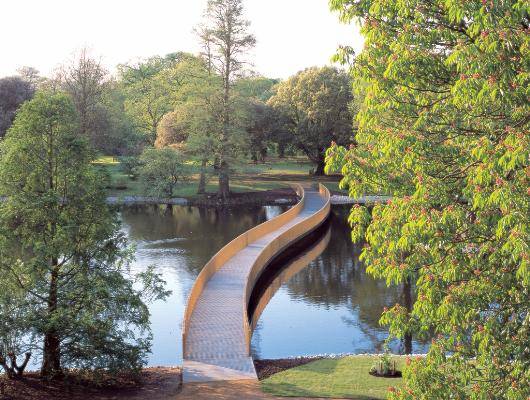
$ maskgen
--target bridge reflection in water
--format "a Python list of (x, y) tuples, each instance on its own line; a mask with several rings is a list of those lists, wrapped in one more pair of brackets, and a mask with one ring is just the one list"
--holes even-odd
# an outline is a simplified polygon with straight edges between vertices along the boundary
[(317, 240), (309, 245), (305, 250), (298, 254), (285, 263), (279, 262), (277, 266), (269, 266), (270, 273), (265, 276), (257, 283), (249, 303), (250, 324), (253, 332), (257, 324), (262, 313), (267, 305), (284, 283), (288, 282), (291, 278), (302, 270), (323, 253), (329, 243), (331, 235), (331, 228), (328, 224), (324, 224), (323, 234), (320, 229), (315, 234)]

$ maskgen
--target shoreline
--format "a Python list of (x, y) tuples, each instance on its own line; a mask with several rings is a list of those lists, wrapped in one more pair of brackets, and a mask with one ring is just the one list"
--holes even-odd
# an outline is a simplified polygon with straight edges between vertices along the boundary
[[(206, 194), (200, 197), (191, 197), (163, 198), (144, 196), (108, 196), (106, 200), (108, 204), (112, 205), (121, 206), (162, 205), (171, 206), (175, 205), (180, 206), (218, 207), (249, 206), (295, 205), (299, 200), (294, 191), (290, 189), (272, 189), (274, 190), (263, 191), (235, 193), (229, 198), (228, 202), (224, 203), (219, 200), (216, 194)], [(377, 195), (364, 196), (364, 197), (357, 199), (350, 197), (339, 192), (332, 192), (331, 201), (331, 205), (347, 205), (362, 204), (369, 205), (377, 203), (387, 202), (390, 198), (389, 196)]]
[(232, 193), (227, 202), (221, 202), (217, 196), (217, 194), (211, 193), (196, 197), (161, 198), (146, 196), (107, 196), (107, 204), (120, 206), (141, 205), (167, 205), (190, 206), (213, 207), (229, 207), (245, 205), (254, 205), (258, 206), (271, 205), (294, 205), (299, 201), (295, 191), (290, 189), (275, 189), (264, 191), (253, 191), (238, 193)]
[[(38, 372), (28, 371), (21, 380), (6, 380), (4, 374), (0, 373), (0, 400), (43, 400), (52, 398), (58, 400), (90, 400), (127, 399), (138, 400), (148, 398), (152, 400), (159, 400), (171, 398), (182, 391), (182, 366), (144, 367), (138, 376), (134, 376), (126, 372), (120, 373), (113, 377), (109, 376), (98, 379), (74, 370), (70, 371), (64, 381), (48, 382), (40, 379)], [(358, 354), (342, 353), (340, 354), (321, 354), (273, 359), (255, 359), (254, 364), (259, 381), (266, 379), (275, 374), (316, 361), (326, 359), (338, 359), (348, 357), (362, 356), (379, 357), (383, 353), (368, 353)], [(419, 354), (403, 355), (391, 354), (391, 357), (424, 357), (426, 354)]]

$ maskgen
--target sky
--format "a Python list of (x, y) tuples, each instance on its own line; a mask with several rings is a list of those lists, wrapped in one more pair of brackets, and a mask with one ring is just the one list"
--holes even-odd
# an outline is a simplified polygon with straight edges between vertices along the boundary
[[(20, 66), (31, 66), (39, 70), (42, 75), (48, 76), (62, 63), (68, 62), (77, 51), (88, 46), (92, 55), (101, 58), (102, 63), (112, 72), (117, 64), (135, 61), (155, 55), (163, 55), (177, 51), (199, 52), (197, 41), (192, 29), (200, 22), (207, 0), (0, 0), (0, 76), (14, 75)], [(328, 64), (338, 45), (348, 45), (359, 51), (363, 43), (356, 26), (340, 24), (337, 15), (329, 11), (327, 0), (244, 0), (246, 18), (252, 23), (250, 29), (257, 39), (257, 44), (251, 55), (254, 70), (265, 76), (277, 78), (286, 78), (309, 66)]]

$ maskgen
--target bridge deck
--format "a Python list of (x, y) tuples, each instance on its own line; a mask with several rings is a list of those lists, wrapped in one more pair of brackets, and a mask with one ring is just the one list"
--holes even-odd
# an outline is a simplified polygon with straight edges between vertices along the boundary
[(327, 199), (315, 189), (306, 188), (304, 207), (295, 217), (278, 229), (253, 242), (230, 258), (209, 280), (196, 304), (190, 319), (184, 353), (184, 382), (192, 382), (241, 379), (257, 379), (252, 359), (249, 355), (244, 328), (245, 286), (255, 260), (264, 248), (282, 233), (287, 231), (300, 222), (311, 216), (324, 207)]

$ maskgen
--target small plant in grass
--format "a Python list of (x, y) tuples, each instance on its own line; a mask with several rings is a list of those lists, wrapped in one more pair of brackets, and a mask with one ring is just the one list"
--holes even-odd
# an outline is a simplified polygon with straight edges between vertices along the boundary
[(383, 377), (401, 377), (401, 371), (396, 370), (396, 361), (392, 360), (388, 345), (388, 343), (385, 343), (384, 348), (384, 352), (374, 363), (370, 369), (369, 373), (374, 376)]

